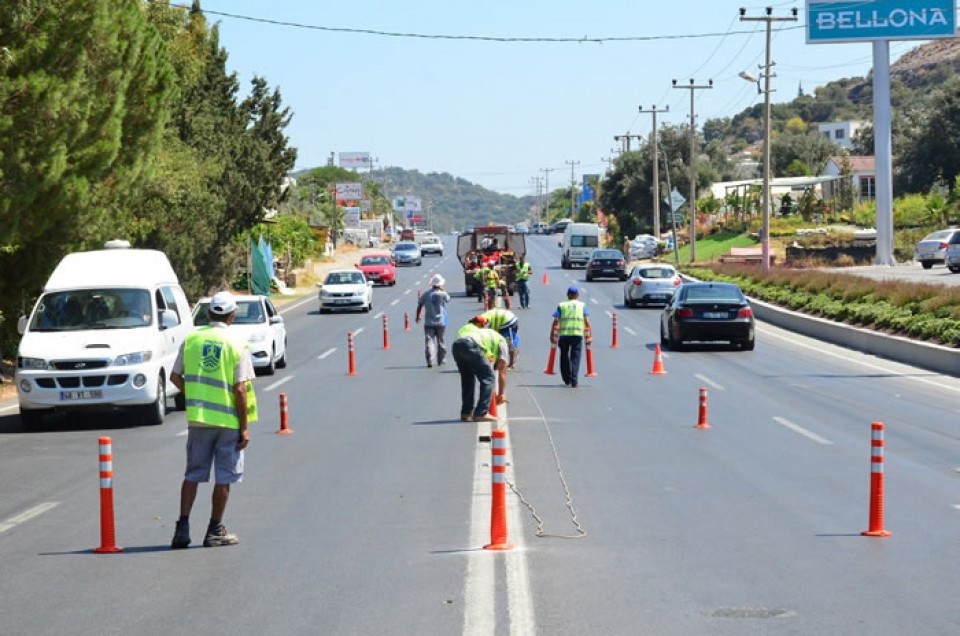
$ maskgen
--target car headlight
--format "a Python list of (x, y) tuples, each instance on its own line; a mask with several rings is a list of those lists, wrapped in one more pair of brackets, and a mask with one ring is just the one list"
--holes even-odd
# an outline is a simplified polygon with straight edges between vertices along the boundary
[(141, 351), (121, 355), (116, 357), (114, 360), (114, 365), (119, 366), (142, 364), (148, 362), (153, 358), (153, 351)]
[(329, 295), (328, 291), (324, 289), (321, 289), (319, 294), (321, 298), (328, 297)]
[(23, 357), (18, 357), (17, 362), (18, 368), (25, 370), (43, 370), (47, 368), (47, 361), (39, 358)]
[(355, 296), (360, 297), (365, 297), (367, 293), (366, 289), (361, 289), (355, 292)]

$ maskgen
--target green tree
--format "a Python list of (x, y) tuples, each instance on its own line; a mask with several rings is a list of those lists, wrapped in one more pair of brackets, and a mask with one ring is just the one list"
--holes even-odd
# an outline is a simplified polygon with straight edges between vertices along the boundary
[(898, 181), (902, 189), (908, 192), (927, 192), (938, 179), (951, 184), (960, 172), (960, 108), (960, 77), (954, 76), (939, 88), (932, 92), (927, 101), (914, 115), (913, 119), (916, 125), (899, 158), (898, 164), (900, 171)]
[(800, 160), (814, 173), (820, 174), (830, 156), (838, 152), (837, 146), (818, 133), (812, 132), (801, 134), (785, 132), (771, 141), (771, 166), (772, 176), (776, 176), (786, 174), (787, 168), (793, 161)]

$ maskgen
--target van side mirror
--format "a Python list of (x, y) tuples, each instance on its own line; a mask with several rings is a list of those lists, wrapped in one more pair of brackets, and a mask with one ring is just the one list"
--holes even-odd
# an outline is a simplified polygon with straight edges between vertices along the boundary
[(177, 314), (174, 310), (165, 309), (160, 311), (160, 329), (162, 330), (177, 327), (180, 323)]
[(21, 336), (25, 333), (27, 325), (27, 321), (28, 319), (26, 315), (21, 315), (18, 320), (17, 327), (18, 332)]

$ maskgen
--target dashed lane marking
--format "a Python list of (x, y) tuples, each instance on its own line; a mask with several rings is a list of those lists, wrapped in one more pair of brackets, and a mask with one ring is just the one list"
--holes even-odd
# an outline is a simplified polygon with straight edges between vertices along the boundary
[(280, 379), (264, 388), (264, 391), (271, 391), (277, 388), (287, 382), (293, 379), (293, 376), (287, 376), (281, 379)]
[(694, 374), (694, 378), (695, 377), (705, 383), (718, 390), (724, 390), (723, 386), (713, 381), (707, 377), (701, 374)]
[(833, 442), (818, 435), (798, 425), (791, 422), (785, 418), (776, 416), (773, 419), (779, 424), (795, 432), (808, 438), (817, 443), (824, 445), (832, 445)]
[(636, 336), (638, 334), (634, 330), (627, 326), (625, 326), (623, 330), (632, 336)]
[(40, 515), (58, 505), (59, 502), (45, 502), (31, 508), (18, 515), (9, 518), (0, 523), (0, 533), (7, 531)]
[(318, 359), (324, 359), (336, 352), (338, 350), (335, 348), (331, 348), (320, 355), (319, 354)]

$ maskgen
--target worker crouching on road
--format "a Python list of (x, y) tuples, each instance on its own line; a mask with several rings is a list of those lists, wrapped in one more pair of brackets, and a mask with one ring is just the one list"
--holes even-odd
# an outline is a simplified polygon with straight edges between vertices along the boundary
[(445, 279), (438, 274), (431, 279), (431, 289), (421, 296), (418, 302), (415, 321), (420, 324), (422, 314), (424, 319), (425, 353), (427, 368), (431, 367), (435, 364), (441, 367), (445, 362), (447, 352), (444, 341), (445, 330), (448, 322), (445, 304), (450, 301), (450, 296), (444, 289)]
[(507, 341), (509, 352), (509, 357), (508, 370), (514, 370), (518, 354), (519, 340), (518, 330), (519, 326), (518, 317), (510, 310), (499, 308), (495, 308), (485, 312), (480, 315), (487, 320), (489, 328), (499, 333)]
[(254, 372), (250, 351), (244, 339), (235, 337), (228, 327), (236, 316), (237, 305), (231, 292), (218, 292), (211, 300), (208, 311), (210, 324), (190, 332), (181, 347), (171, 373), (171, 382), (185, 394), (188, 425), (186, 470), (181, 488), (180, 513), (171, 547), (175, 549), (185, 548), (190, 544), (189, 517), (197, 494), (199, 482), (209, 482), (211, 469), (215, 469), (215, 484), (213, 489), (211, 518), (203, 544), (205, 548), (238, 544), (237, 535), (228, 534), (222, 522), (232, 483), (241, 481), (244, 467), (244, 451), (250, 440), (248, 424), (257, 420), (257, 407), (252, 383)]
[(567, 300), (559, 304), (553, 315), (554, 320), (551, 329), (551, 335), (555, 328), (559, 330), (558, 344), (560, 360), (559, 364), (562, 378), (566, 385), (574, 388), (578, 386), (579, 369), (584, 335), (586, 329), (590, 329), (589, 310), (582, 301), (578, 300), (579, 292), (577, 286), (571, 286), (567, 292)]
[[(488, 328), (488, 322), (484, 317), (477, 315), (458, 331), (458, 338), (452, 343), (451, 351), (460, 375), (461, 385), (461, 421), (496, 422), (497, 418), (488, 413), (493, 397), (495, 383), (498, 387), (497, 403), (505, 403), (506, 363), (509, 354), (506, 340), (494, 330)], [(479, 381), (479, 399), (475, 403), (475, 381)]]

